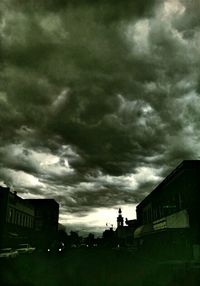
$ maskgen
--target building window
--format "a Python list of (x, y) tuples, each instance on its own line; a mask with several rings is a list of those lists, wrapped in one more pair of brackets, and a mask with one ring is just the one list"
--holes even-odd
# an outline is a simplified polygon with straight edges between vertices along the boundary
[(12, 223), (13, 212), (12, 208), (9, 209), (9, 213), (8, 222), (11, 223)]
[(21, 226), (21, 213), (19, 213), (18, 216), (18, 225)]
[(16, 210), (15, 221), (16, 226), (18, 223), (18, 212)]
[(12, 223), (15, 224), (15, 217), (16, 213), (14, 209), (13, 208), (13, 212)]
[(33, 228), (33, 218), (31, 218), (31, 228)]

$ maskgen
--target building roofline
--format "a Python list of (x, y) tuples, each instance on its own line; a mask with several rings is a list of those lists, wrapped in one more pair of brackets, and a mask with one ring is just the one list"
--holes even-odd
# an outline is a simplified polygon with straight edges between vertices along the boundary
[(10, 191), (10, 188), (8, 187), (0, 186), (0, 190), (5, 190)]
[(148, 202), (151, 197), (162, 187), (168, 183), (181, 171), (187, 168), (196, 168), (196, 167), (200, 168), (200, 160), (183, 160), (167, 177), (163, 179), (163, 181), (156, 186), (141, 202), (137, 205), (136, 209), (140, 207), (147, 202)]
[(40, 204), (40, 203), (44, 204), (48, 202), (49, 203), (53, 203), (59, 205), (59, 204), (56, 200), (51, 198), (47, 199), (43, 198), (44, 199), (24, 199), (32, 203), (38, 204), (36, 203)]

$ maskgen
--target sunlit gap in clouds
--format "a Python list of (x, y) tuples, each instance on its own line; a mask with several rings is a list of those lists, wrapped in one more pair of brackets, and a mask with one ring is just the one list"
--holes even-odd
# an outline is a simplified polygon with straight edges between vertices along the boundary
[(116, 226), (116, 221), (118, 214), (118, 209), (121, 208), (122, 210), (122, 214), (124, 218), (133, 219), (137, 218), (136, 217), (136, 204), (121, 204), (113, 207), (105, 208), (96, 208), (84, 216), (74, 215), (69, 213), (61, 214), (60, 213), (59, 222), (67, 227), (69, 230), (71, 226), (75, 231), (82, 231), (86, 229), (99, 233), (109, 227), (114, 227), (115, 230)]

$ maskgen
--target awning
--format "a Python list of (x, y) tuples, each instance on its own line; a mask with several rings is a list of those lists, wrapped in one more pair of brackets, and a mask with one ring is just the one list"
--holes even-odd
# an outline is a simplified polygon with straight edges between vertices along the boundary
[(153, 225), (151, 224), (145, 224), (147, 225), (143, 225), (137, 228), (134, 233), (134, 238), (138, 238), (145, 235), (151, 233), (149, 232), (153, 232)]
[(172, 230), (185, 229), (189, 228), (189, 216), (187, 210), (181, 210), (181, 211), (174, 213), (168, 216), (162, 218), (158, 220), (156, 220), (151, 223), (139, 226), (135, 231), (134, 234), (134, 238), (138, 238), (144, 236), (148, 234), (157, 233), (161, 231)]

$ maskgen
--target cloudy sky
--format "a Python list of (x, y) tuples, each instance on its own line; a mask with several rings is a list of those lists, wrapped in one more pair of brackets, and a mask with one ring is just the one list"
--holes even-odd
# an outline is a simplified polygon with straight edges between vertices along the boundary
[(198, 159), (200, 154), (200, 35), (199, 0), (159, 0), (155, 1), (129, 0), (39, 0), (0, 0), (0, 179), (1, 185), (7, 185), (18, 192), (23, 198), (55, 198), (60, 205), (60, 222), (66, 225), (68, 230), (73, 229), (84, 231), (102, 231), (107, 223), (116, 225), (117, 208), (121, 206), (125, 217), (135, 218), (135, 206), (172, 170), (184, 159)]

